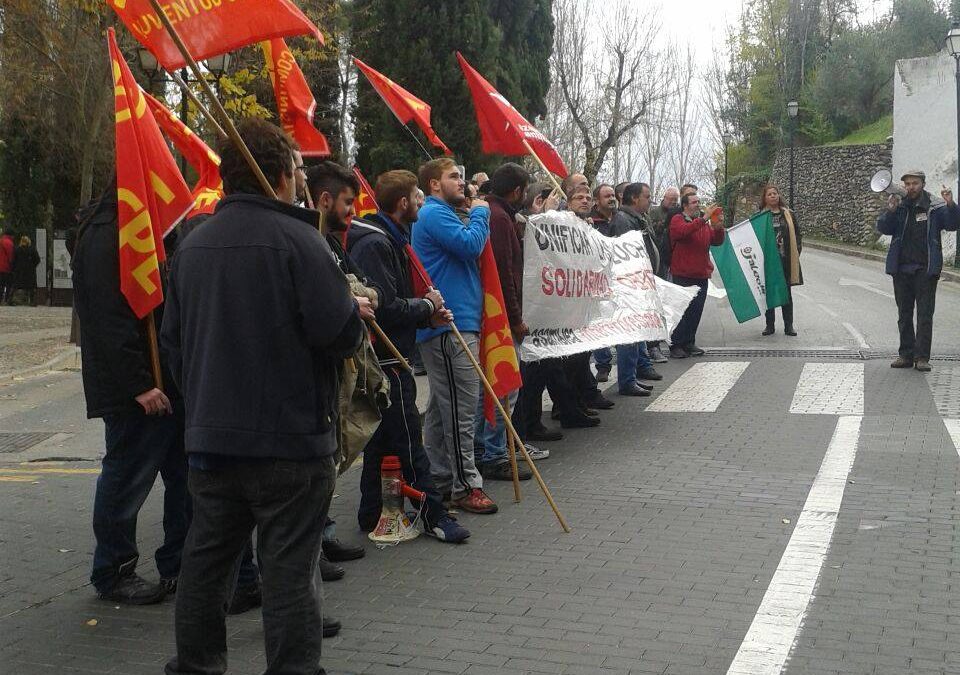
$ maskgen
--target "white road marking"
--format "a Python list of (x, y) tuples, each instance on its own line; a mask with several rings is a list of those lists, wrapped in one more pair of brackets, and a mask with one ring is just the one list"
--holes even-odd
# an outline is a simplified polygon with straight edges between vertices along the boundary
[(850, 415), (862, 415), (864, 399), (864, 363), (808, 363), (804, 366), (796, 388), (790, 409), (790, 413), (801, 414)]
[(816, 304), (818, 308), (829, 316), (833, 318), (839, 318), (839, 315), (835, 312), (827, 307), (819, 303)]
[(858, 416), (839, 417), (834, 434), (809, 493), (795, 528), (751, 625), (726, 675), (775, 675), (781, 672), (803, 624), (823, 563), (828, 552), (848, 477), (855, 459), (862, 419)]
[(945, 418), (943, 421), (948, 432), (953, 442), (958, 455), (960, 455), (960, 419), (949, 419)]
[(645, 409), (651, 412), (715, 412), (720, 404), (750, 364), (750, 362), (706, 362), (696, 364), (682, 375), (662, 394)]
[(870, 345), (866, 341), (864, 336), (851, 324), (847, 322), (843, 322), (842, 325), (854, 339), (862, 349), (869, 349)]
[(858, 287), (863, 289), (888, 298), (894, 298), (893, 294), (887, 291), (882, 290), (878, 288), (872, 283), (863, 281), (846, 278), (839, 278), (838, 285), (846, 287)]

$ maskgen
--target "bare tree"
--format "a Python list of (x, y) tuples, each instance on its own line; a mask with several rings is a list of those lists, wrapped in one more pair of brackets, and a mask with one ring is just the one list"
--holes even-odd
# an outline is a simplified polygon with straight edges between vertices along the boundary
[(642, 85), (643, 77), (656, 70), (656, 53), (651, 46), (657, 29), (657, 9), (645, 4), (632, 3), (627, 0), (615, 0), (604, 13), (603, 25), (609, 28), (599, 39), (593, 50), (587, 35), (588, 18), (585, 5), (575, 0), (554, 0), (555, 29), (554, 48), (551, 63), (555, 82), (573, 126), (583, 147), (583, 173), (593, 182), (611, 150), (642, 122), (650, 102), (647, 88)]

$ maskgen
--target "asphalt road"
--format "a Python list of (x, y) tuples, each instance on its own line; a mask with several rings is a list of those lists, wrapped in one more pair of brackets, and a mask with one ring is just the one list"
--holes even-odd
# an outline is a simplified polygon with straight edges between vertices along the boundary
[[(710, 299), (698, 342), (713, 354), (664, 364), (653, 398), (616, 400), (596, 430), (570, 431), (539, 466), (573, 530), (563, 534), (533, 483), (524, 483), (524, 502), (514, 505), (509, 482), (488, 486), (502, 508), (497, 516), (460, 516), (474, 534), (466, 545), (455, 547), (424, 538), (382, 551), (368, 543), (365, 559), (347, 565), (347, 578), (325, 586), (326, 607), (345, 624), (341, 636), (324, 643), (323, 665), (332, 673), (591, 673), (735, 673), (960, 673), (958, 514), (960, 418), (960, 365), (939, 355), (954, 356), (960, 294), (954, 284), (941, 284), (934, 332), (934, 373), (893, 371), (879, 354), (896, 350), (896, 314), (890, 282), (877, 263), (808, 250), (802, 255), (806, 284), (796, 292), (797, 337), (761, 337), (762, 319), (738, 326), (728, 307)], [(129, 609), (98, 602), (86, 582), (91, 556), (90, 508), (102, 442), (102, 424), (83, 420), (78, 373), (62, 373), (0, 386), (0, 673), (159, 673), (173, 651), (172, 605)], [(259, 612), (229, 619), (230, 673), (254, 674), (264, 670)], [(344, 540), (364, 542), (354, 525), (357, 474), (342, 478), (332, 509)], [(159, 487), (141, 515), (142, 573), (155, 579), (151, 556), (160, 535)]]

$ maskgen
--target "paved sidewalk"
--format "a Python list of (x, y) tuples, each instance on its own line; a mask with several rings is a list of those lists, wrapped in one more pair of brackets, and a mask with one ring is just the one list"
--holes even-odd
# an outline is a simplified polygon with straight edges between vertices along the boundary
[(22, 307), (0, 306), (0, 380), (14, 373), (30, 369), (47, 363), (69, 348), (69, 341), (72, 308), (56, 307)]

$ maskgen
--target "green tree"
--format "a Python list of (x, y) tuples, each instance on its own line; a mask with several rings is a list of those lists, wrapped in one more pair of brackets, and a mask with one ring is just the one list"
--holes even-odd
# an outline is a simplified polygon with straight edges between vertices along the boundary
[[(433, 126), (443, 141), (455, 151), (471, 171), (491, 168), (498, 159), (482, 155), (471, 98), (454, 53), (458, 50), (526, 116), (532, 119), (546, 108), (543, 101), (548, 85), (548, 62), (553, 26), (549, 13), (549, 0), (520, 0), (516, 2), (487, 2), (483, 0), (354, 0), (351, 9), (351, 38), (355, 55), (431, 105)], [(371, 176), (396, 167), (414, 168), (424, 161), (424, 154), (367, 83), (361, 77), (354, 108), (355, 136), (358, 146), (357, 161)]]

